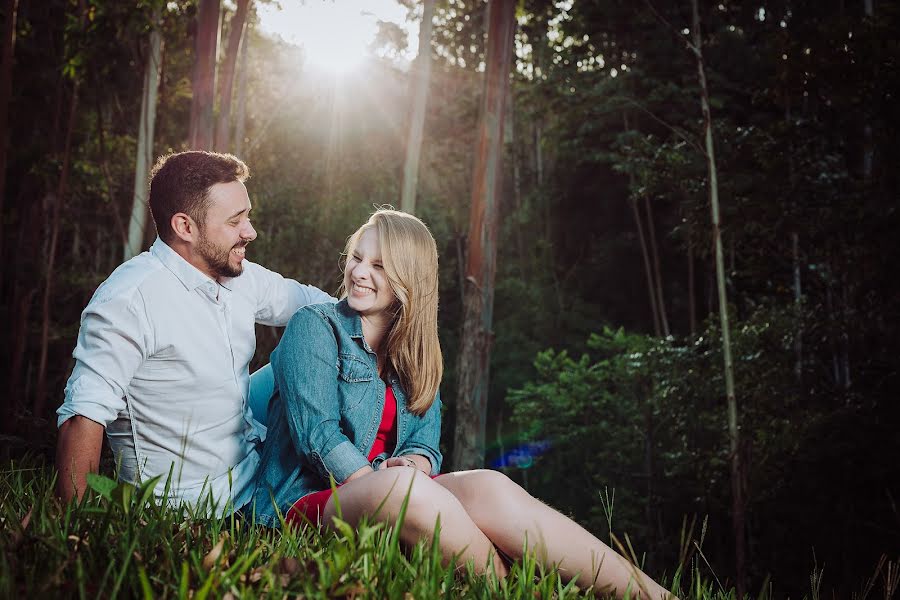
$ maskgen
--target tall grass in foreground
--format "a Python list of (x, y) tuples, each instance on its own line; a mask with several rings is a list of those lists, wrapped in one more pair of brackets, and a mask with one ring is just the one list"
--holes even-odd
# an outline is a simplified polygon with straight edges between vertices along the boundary
[[(335, 530), (320, 531), (311, 527), (289, 530), (273, 530), (255, 526), (235, 517), (204, 519), (186, 509), (157, 504), (153, 499), (151, 481), (139, 488), (100, 477), (92, 479), (92, 491), (80, 505), (61, 506), (53, 495), (53, 470), (27, 461), (0, 467), (0, 598), (27, 597), (129, 598), (286, 597), (332, 598), (343, 597), (422, 599), (444, 597), (489, 598), (591, 598), (590, 591), (562, 581), (555, 569), (545, 572), (530, 556), (514, 565), (509, 577), (503, 580), (442, 566), (437, 545), (422, 543), (403, 551), (395, 529), (378, 524), (354, 528), (339, 522)], [(672, 585), (684, 598), (725, 600), (735, 595), (703, 575), (698, 552), (676, 571)], [(887, 564), (896, 591), (897, 566)], [(771, 589), (764, 588), (758, 598), (771, 598)], [(812, 596), (816, 596), (815, 573)]]

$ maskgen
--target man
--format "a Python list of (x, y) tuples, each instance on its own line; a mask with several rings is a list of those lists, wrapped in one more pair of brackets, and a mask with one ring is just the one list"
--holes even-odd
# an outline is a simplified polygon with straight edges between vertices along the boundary
[(162, 474), (155, 491), (161, 497), (169, 480), (169, 500), (214, 505), (216, 515), (242, 507), (251, 497), (259, 456), (256, 449), (263, 433), (254, 423), (248, 405), (249, 363), (255, 351), (254, 323), (283, 326), (301, 305), (335, 300), (320, 290), (297, 283), (246, 260), (246, 247), (257, 235), (249, 219), (251, 206), (244, 182), (250, 174), (245, 164), (231, 155), (194, 151), (160, 157), (151, 173), (149, 205), (159, 236), (149, 250), (123, 264), (99, 287), (83, 313), (74, 357), (77, 361), (66, 386), (64, 402), (58, 411), (59, 440), (57, 454), (59, 496), (65, 501), (85, 493), (87, 473), (97, 471), (104, 428), (115, 456), (120, 479), (136, 484)]

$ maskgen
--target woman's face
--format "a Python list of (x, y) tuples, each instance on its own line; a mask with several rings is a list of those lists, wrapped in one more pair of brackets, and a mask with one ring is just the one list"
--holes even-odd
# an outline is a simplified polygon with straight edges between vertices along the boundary
[(349, 306), (364, 316), (374, 316), (385, 312), (391, 308), (396, 300), (383, 267), (377, 230), (372, 227), (363, 231), (353, 252), (348, 258), (344, 274), (344, 282)]

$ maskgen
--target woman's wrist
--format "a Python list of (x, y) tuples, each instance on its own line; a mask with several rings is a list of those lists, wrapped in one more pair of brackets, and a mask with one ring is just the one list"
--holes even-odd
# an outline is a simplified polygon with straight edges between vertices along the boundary
[(431, 462), (427, 457), (416, 454), (407, 454), (400, 457), (408, 460), (409, 462), (408, 466), (411, 466), (424, 473), (429, 476), (431, 472)]

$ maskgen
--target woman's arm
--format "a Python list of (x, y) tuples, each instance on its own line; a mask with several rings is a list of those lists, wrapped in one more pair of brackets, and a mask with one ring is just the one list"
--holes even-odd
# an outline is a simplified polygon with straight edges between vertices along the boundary
[(416, 419), (418, 425), (398, 450), (396, 458), (402, 459), (409, 458), (415, 462), (417, 468), (430, 475), (437, 475), (440, 471), (442, 460), (442, 455), (439, 449), (441, 422), (441, 405), (440, 394), (438, 393), (432, 405), (421, 418)]
[(424, 456), (415, 454), (405, 454), (401, 456), (390, 457), (386, 459), (379, 465), (378, 469), (382, 470), (393, 467), (410, 467), (415, 468), (427, 474), (431, 473), (432, 468), (430, 460)]
[(294, 447), (299, 454), (305, 457), (322, 479), (327, 481), (330, 475), (339, 484), (372, 471), (366, 458), (340, 428), (340, 410), (338, 390), (337, 343), (331, 324), (323, 314), (314, 308), (302, 308), (292, 317), (278, 347), (272, 357), (272, 363)]

